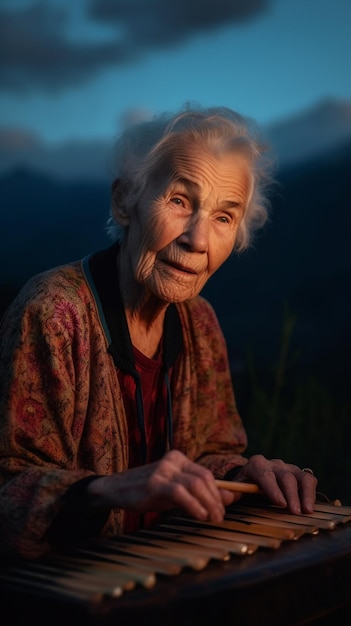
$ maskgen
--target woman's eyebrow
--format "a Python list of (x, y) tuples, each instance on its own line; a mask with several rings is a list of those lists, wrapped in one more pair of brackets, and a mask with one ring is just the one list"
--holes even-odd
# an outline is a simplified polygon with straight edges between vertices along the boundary
[(200, 188), (199, 184), (183, 176), (179, 176), (175, 175), (172, 179), (172, 183), (174, 184), (178, 184), (184, 187), (187, 191), (192, 192), (198, 192)]
[(224, 200), (221, 204), (223, 208), (228, 208), (226, 209), (235, 208), (240, 208), (244, 205), (243, 204), (241, 201), (229, 200)]

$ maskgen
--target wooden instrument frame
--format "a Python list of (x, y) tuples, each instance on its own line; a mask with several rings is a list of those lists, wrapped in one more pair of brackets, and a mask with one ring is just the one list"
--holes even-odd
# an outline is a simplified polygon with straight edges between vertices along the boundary
[(261, 549), (250, 555), (234, 556), (228, 561), (211, 561), (201, 572), (186, 568), (178, 576), (158, 577), (157, 583), (150, 590), (139, 586), (117, 598), (104, 598), (102, 602), (77, 603), (68, 597), (59, 601), (43, 593), (18, 590), (3, 580), (0, 585), (0, 598), (3, 611), (14, 621), (25, 613), (35, 625), (63, 626), (66, 621), (87, 626), (130, 626), (139, 623), (143, 626), (217, 626), (220, 620), (243, 626), (295, 626), (313, 623), (322, 625), (338, 623), (336, 619), (348, 618), (351, 614), (351, 523), (340, 524), (332, 531), (324, 530), (315, 535), (307, 534), (294, 541), (286, 541), (276, 550)]

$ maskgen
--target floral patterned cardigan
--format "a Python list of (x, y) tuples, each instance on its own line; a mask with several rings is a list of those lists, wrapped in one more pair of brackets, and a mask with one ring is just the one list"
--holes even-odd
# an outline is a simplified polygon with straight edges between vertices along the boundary
[[(64, 496), (69, 489), (84, 478), (124, 471), (128, 468), (128, 418), (125, 413), (116, 366), (109, 350), (110, 335), (93, 278), (89, 271), (89, 259), (84, 259), (36, 275), (24, 286), (3, 317), (0, 328), (0, 552), (20, 555), (25, 558), (35, 558), (51, 549), (50, 528), (64, 505)], [(182, 333), (182, 347), (172, 379), (172, 408), (173, 448), (181, 450), (189, 458), (210, 468), (217, 478), (222, 478), (232, 468), (246, 462), (242, 455), (247, 445), (246, 433), (236, 407), (225, 341), (213, 308), (200, 296), (176, 305)], [(122, 533), (124, 510), (112, 510), (107, 513), (99, 533), (105, 536)]]

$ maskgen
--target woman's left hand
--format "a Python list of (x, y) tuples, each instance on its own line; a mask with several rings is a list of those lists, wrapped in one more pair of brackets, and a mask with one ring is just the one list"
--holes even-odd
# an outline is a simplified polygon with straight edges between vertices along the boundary
[(286, 463), (280, 459), (268, 459), (259, 454), (249, 458), (236, 477), (235, 480), (239, 482), (251, 482), (257, 484), (267, 498), (274, 504), (281, 507), (286, 507), (292, 514), (309, 513), (313, 512), (316, 499), (316, 490), (318, 481), (310, 468), (306, 468), (302, 469), (293, 464)]

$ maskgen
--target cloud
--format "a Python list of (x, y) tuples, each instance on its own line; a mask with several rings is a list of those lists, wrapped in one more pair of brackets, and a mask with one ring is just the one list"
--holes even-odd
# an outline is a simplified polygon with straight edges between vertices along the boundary
[(183, 42), (196, 33), (210, 31), (230, 23), (252, 18), (268, 8), (269, 0), (126, 0), (92, 0), (89, 13), (92, 18), (111, 24), (122, 25), (127, 33), (130, 40), (140, 47), (166, 47)]
[(166, 48), (184, 43), (194, 34), (210, 31), (230, 23), (252, 18), (267, 8), (270, 0), (93, 0), (85, 5), (86, 14), (81, 16), (82, 21), (92, 29), (94, 23), (98, 26), (102, 24), (109, 26), (109, 34), (99, 40), (89, 37), (89, 28), (85, 32), (85, 37), (73, 38), (68, 35), (73, 8), (70, 0), (59, 8), (49, 2), (36, 2), (23, 9), (0, 8), (0, 83), (2, 91), (13, 93), (27, 93), (35, 91), (58, 92), (90, 81), (99, 73), (111, 66), (120, 66), (134, 61), (155, 48)]
[(65, 27), (68, 23), (69, 15), (67, 11), (57, 9), (51, 6), (37, 3), (33, 6), (20, 11), (8, 10), (0, 10), (0, 70), (0, 83), (3, 90), (14, 92), (28, 92), (40, 88), (46, 91), (59, 91), (87, 81), (108, 64), (115, 63), (120, 64), (131, 58), (131, 52), (118, 42), (110, 41), (101, 43), (83, 42), (76, 43), (69, 40), (65, 34)]

